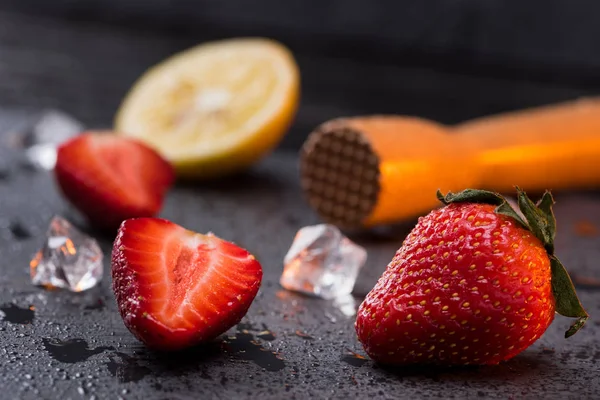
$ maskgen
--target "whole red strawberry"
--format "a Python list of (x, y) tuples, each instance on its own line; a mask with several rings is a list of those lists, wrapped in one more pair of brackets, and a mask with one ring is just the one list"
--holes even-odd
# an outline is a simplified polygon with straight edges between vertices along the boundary
[(398, 365), (431, 363), (445, 365), (494, 364), (514, 357), (535, 342), (545, 331), (553, 320), (555, 312), (578, 319), (565, 336), (570, 336), (583, 326), (588, 316), (578, 300), (568, 274), (553, 253), (555, 222), (551, 208), (554, 201), (548, 191), (536, 206), (518, 187), (518, 205), (525, 219), (521, 218), (500, 195), (491, 192), (468, 189), (457, 194), (437, 195), (446, 206), (420, 219), (379, 280), (359, 308), (356, 324), (358, 337), (370, 357), (380, 363)]
[(178, 350), (203, 342), (210, 341), (239, 322), (246, 313), (259, 289), (262, 277), (262, 267), (249, 252), (229, 242), (222, 240), (211, 234), (204, 235), (187, 230), (167, 220), (154, 218), (140, 218), (123, 221), (112, 250), (112, 270), (113, 288), (120, 313), (128, 329), (141, 341), (151, 348), (159, 350)]
[(164, 195), (173, 183), (175, 176), (172, 166), (155, 151), (137, 140), (122, 137), (106, 132), (86, 132), (59, 146), (54, 173), (57, 181), (65, 197), (80, 211), (85, 215), (92, 225), (100, 229), (116, 230), (122, 221), (129, 218), (154, 216), (161, 210)]

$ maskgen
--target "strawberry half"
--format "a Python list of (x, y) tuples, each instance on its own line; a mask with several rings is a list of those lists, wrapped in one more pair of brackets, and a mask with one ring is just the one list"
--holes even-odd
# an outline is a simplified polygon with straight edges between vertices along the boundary
[(262, 279), (262, 267), (248, 251), (210, 234), (205, 235), (193, 232), (167, 220), (152, 218), (129, 219), (122, 223), (113, 247), (112, 256), (112, 270), (113, 288), (120, 313), (128, 329), (141, 341), (151, 348), (159, 350), (178, 350), (203, 342), (210, 341), (239, 322), (246, 313), (257, 293)]
[(161, 210), (164, 195), (173, 183), (175, 177), (173, 167), (155, 151), (138, 141), (121, 137), (108, 133), (97, 133), (87, 132), (63, 144), (58, 149), (55, 170), (55, 177), (65, 197), (86, 216), (93, 226), (103, 229), (117, 229), (120, 223), (127, 218), (154, 216)]

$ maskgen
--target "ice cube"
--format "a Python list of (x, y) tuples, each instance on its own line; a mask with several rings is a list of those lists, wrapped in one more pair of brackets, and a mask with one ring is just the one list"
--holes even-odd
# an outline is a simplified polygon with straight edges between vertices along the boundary
[(44, 245), (30, 262), (31, 283), (49, 288), (62, 288), (77, 292), (83, 291), (92, 288), (102, 279), (103, 269), (103, 254), (97, 242), (92, 238), (84, 234), (71, 225), (68, 221), (56, 215), (51, 221), (46, 236)]
[(337, 298), (351, 293), (360, 270), (366, 261), (367, 255), (366, 250), (346, 238), (335, 226), (327, 224), (322, 224), (301, 228), (296, 235), (291, 247), (284, 259), (284, 270), (279, 283), (285, 288), (289, 290), (297, 291), (327, 299)]
[(60, 111), (54, 110), (47, 110), (40, 114), (27, 128), (23, 138), (23, 142), (25, 149), (26, 160), (30, 165), (48, 170), (53, 169), (56, 162), (56, 150), (59, 145), (80, 133), (84, 129), (83, 125), (72, 117)]

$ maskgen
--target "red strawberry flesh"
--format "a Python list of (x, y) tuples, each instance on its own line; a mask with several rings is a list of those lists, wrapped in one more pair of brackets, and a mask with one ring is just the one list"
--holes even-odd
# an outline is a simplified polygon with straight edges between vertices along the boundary
[(58, 150), (55, 174), (58, 183), (65, 197), (88, 218), (94, 226), (105, 229), (116, 229), (123, 220), (135, 217), (154, 216), (160, 211), (165, 193), (172, 185), (175, 177), (173, 167), (153, 150), (140, 142), (108, 133), (85, 133), (61, 145)]
[(126, 325), (135, 336), (149, 347), (161, 350), (176, 350), (213, 339), (240, 321), (247, 311), (259, 288), (262, 277), (262, 267), (249, 252), (210, 234), (204, 235), (193, 232), (166, 220), (151, 218), (142, 218), (123, 221), (113, 248), (112, 261), (113, 288), (120, 311)]

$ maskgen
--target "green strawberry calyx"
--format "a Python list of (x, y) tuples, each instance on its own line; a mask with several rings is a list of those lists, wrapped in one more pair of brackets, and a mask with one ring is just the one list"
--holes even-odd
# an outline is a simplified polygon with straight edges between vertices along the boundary
[(524, 191), (516, 186), (518, 206), (520, 213), (515, 210), (502, 195), (489, 191), (473, 189), (466, 189), (458, 193), (449, 193), (445, 196), (438, 190), (437, 197), (445, 205), (464, 202), (496, 205), (495, 213), (506, 215), (514, 219), (524, 228), (532, 232), (542, 243), (549, 256), (551, 268), (551, 283), (553, 295), (556, 303), (555, 308), (557, 313), (567, 317), (578, 318), (565, 333), (565, 338), (572, 336), (582, 328), (589, 317), (578, 298), (572, 281), (567, 271), (561, 262), (554, 254), (554, 241), (556, 230), (556, 221), (552, 209), (554, 201), (550, 192), (546, 191), (537, 204), (530, 200)]

